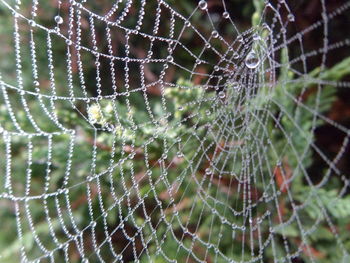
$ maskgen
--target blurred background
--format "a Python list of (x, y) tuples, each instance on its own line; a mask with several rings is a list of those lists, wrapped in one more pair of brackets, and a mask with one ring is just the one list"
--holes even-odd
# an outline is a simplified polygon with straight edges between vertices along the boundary
[[(184, 0), (150, 1), (104, 1), (13, 0), (0, 2), (0, 232), (0, 262), (36, 261), (41, 262), (281, 262), (350, 262), (346, 252), (350, 249), (349, 145), (350, 109), (350, 36), (347, 30), (350, 21), (349, 0), (326, 1), (316, 0), (285, 1), (207, 0), (204, 9), (195, 1)], [(256, 47), (260, 66), (251, 72), (245, 68), (245, 57)]]

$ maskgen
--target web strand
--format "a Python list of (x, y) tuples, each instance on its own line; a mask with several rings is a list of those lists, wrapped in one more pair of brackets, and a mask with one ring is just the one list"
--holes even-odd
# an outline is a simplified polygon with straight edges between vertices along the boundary
[[(3, 157), (0, 163), (2, 178), (0, 182), (1, 218), (10, 222), (10, 229), (17, 237), (8, 237), (6, 246), (0, 245), (0, 259), (29, 262), (219, 262), (345, 262), (349, 260), (349, 236), (343, 233), (349, 224), (349, 171), (346, 165), (349, 144), (350, 128), (334, 109), (341, 101), (341, 93), (348, 90), (350, 36), (333, 30), (342, 18), (349, 14), (350, 1), (332, 5), (324, 0), (317, 1), (318, 14), (301, 28), (297, 8), (289, 1), (253, 1), (255, 10), (250, 21), (240, 22), (234, 5), (228, 1), (190, 1), (185, 5), (162, 0), (116, 0), (101, 7), (93, 1), (58, 0), (53, 7), (44, 1), (0, 1), (0, 7), (10, 32), (1, 33), (1, 46), (9, 52), (0, 68), (0, 151)], [(339, 136), (328, 148), (320, 142), (322, 128)], [(336, 252), (328, 255), (322, 242), (331, 245)]]

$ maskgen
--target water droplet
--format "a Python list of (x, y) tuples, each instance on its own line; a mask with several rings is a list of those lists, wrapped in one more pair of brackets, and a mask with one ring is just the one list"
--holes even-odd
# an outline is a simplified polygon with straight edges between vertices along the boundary
[(34, 20), (30, 20), (29, 23), (30, 26), (32, 27), (36, 27), (36, 22)]
[(288, 16), (287, 17), (289, 21), (294, 22), (295, 20), (295, 16), (292, 14), (288, 14)]
[(214, 38), (218, 38), (219, 36), (218, 32), (216, 31), (212, 31), (212, 37)]
[(205, 0), (201, 0), (198, 4), (199, 8), (202, 10), (206, 10), (207, 8), (207, 2)]
[(254, 34), (253, 36), (253, 40), (256, 41), (261, 39), (259, 35), (258, 34)]
[(219, 71), (220, 70), (219, 66), (215, 65), (214, 67), (214, 71)]
[(226, 10), (223, 14), (223, 17), (226, 19), (228, 19), (230, 16), (228, 12)]
[(249, 52), (247, 56), (246, 55), (245, 63), (248, 68), (253, 69), (254, 69), (259, 65), (260, 61), (257, 55), (254, 51), (250, 51), (252, 52)]
[(178, 107), (178, 109), (179, 111), (183, 111), (185, 109), (183, 108), (185, 107), (182, 106)]
[(131, 153), (130, 153), (128, 157), (130, 158), (128, 159), (134, 159), (136, 155), (136, 154), (137, 153), (133, 152)]
[(183, 153), (179, 151), (178, 153), (177, 151), (177, 157), (180, 158), (184, 157), (184, 154)]
[(110, 124), (111, 123), (106, 123), (104, 127), (107, 131), (114, 131), (115, 129), (114, 125)]
[(66, 43), (68, 46), (72, 45), (72, 41), (70, 39), (66, 39)]
[(234, 53), (233, 57), (234, 59), (238, 59), (239, 58), (239, 54), (238, 53)]
[(167, 55), (167, 60), (170, 64), (171, 63), (175, 60), (174, 59), (170, 54), (168, 57)]
[(186, 27), (190, 27), (191, 25), (192, 24), (188, 21), (186, 21), (185, 24)]
[(211, 113), (211, 111), (210, 110), (206, 110), (205, 112), (208, 117)]
[(205, 174), (210, 175), (211, 174), (211, 170), (212, 169), (208, 168), (206, 169), (205, 170)]
[(224, 99), (226, 95), (225, 94), (223, 91), (220, 91), (219, 94), (218, 94), (221, 99)]
[(56, 23), (58, 24), (62, 24), (63, 22), (63, 18), (61, 16), (57, 15), (58, 16), (54, 16), (56, 17), (54, 18)]
[(232, 85), (232, 88), (236, 90), (240, 90), (240, 85), (236, 82), (235, 81)]

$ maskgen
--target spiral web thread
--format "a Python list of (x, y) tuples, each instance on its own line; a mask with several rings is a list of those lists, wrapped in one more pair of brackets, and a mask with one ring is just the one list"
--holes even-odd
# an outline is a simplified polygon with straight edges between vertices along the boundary
[[(329, 11), (325, 0), (318, 1), (322, 10), (321, 19), (296, 34), (288, 34), (297, 19), (285, 1), (265, 1), (257, 25), (242, 32), (237, 28), (224, 0), (218, 1), (224, 11), (219, 17), (212, 15), (206, 1), (200, 1), (191, 14), (185, 16), (167, 1), (119, 0), (110, 5), (110, 10), (100, 11), (92, 1), (58, 1), (50, 23), (42, 24), (38, 12), (45, 1), (0, 1), (1, 9), (12, 16), (13, 44), (9, 52), (15, 71), (11, 78), (1, 72), (1, 104), (8, 119), (0, 123), (1, 147), (1, 209), (13, 215), (13, 232), (5, 235), (16, 235), (17, 245), (10, 247), (15, 256), (25, 262), (251, 262), (295, 262), (298, 258), (317, 263), (321, 257), (312, 248), (312, 235), (325, 225), (338, 251), (339, 262), (348, 262), (349, 258), (344, 238), (328, 208), (346, 197), (349, 180), (338, 165), (349, 146), (349, 129), (322, 111), (322, 95), (326, 86), (338, 90), (350, 88), (350, 82), (330, 79), (325, 73), (327, 60), (335, 50), (349, 49), (349, 36), (344, 35), (342, 41), (330, 42), (330, 24), (339, 16), (349, 14), (350, 2), (346, 2)], [(327, 155), (315, 142), (312, 135), (320, 121), (340, 133), (341, 142), (334, 156)], [(182, 117), (175, 121), (169, 108), (168, 90), (177, 90), (180, 94), (189, 90), (202, 90), (196, 98), (175, 109)], [(324, 176), (317, 182), (310, 177), (305, 161), (313, 153), (324, 165)], [(131, 98), (134, 93), (142, 95), (144, 112), (150, 121), (144, 123), (136, 122)], [(331, 203), (326, 205), (320, 191), (335, 177), (341, 185)], [(309, 50), (303, 45), (304, 38), (316, 31), (323, 35), (318, 49)], [(87, 173), (80, 173), (79, 148), (90, 147)], [(309, 187), (302, 200), (293, 197), (292, 187), (296, 181)], [(78, 115), (79, 123), (68, 123), (59, 112), (67, 108)], [(192, 24), (192, 18), (201, 15), (211, 32), (210, 36), (201, 32), (200, 25)], [(19, 172), (13, 155), (23, 152), (26, 161), (25, 170)], [(196, 86), (181, 84), (168, 77), (173, 71), (191, 82), (197, 82)], [(155, 132), (140, 142), (137, 136), (139, 129), (151, 126)], [(163, 153), (152, 162), (149, 149), (157, 141)], [(228, 25), (232, 36), (229, 42), (221, 33), (217, 23)], [(184, 40), (189, 33), (202, 45), (195, 50)], [(319, 74), (310, 75), (309, 61), (317, 57)], [(316, 95), (309, 104), (300, 98), (310, 90), (312, 85)], [(109, 102), (111, 118), (103, 121), (104, 102)], [(87, 81), (86, 64), (94, 68), (94, 80)], [(101, 47), (97, 33), (102, 27), (107, 48)], [(306, 129), (300, 119), (305, 112), (310, 116), (310, 125)], [(285, 139), (283, 145), (277, 145), (272, 138), (276, 132)], [(109, 138), (105, 152), (98, 139), (101, 134)], [(45, 167), (45, 174), (36, 176), (34, 166), (39, 164)], [(304, 213), (312, 209), (318, 213), (306, 223)], [(171, 137), (172, 131), (182, 125), (190, 125), (192, 129), (182, 130)], [(285, 67), (294, 74), (294, 78), (280, 77)], [(127, 114), (121, 115), (118, 102), (123, 99)], [(285, 203), (292, 212), (286, 217), (280, 203)], [(293, 226), (297, 233), (292, 240), (286, 231)], [(297, 55), (289, 56), (289, 49), (292, 45), (298, 49)], [(273, 94), (277, 86), (284, 100), (277, 99)], [(154, 101), (159, 101), (161, 114), (155, 114)], [(64, 44), (65, 52), (60, 54), (55, 47)], [(186, 53), (191, 62), (184, 63), (181, 53)], [(301, 87), (297, 94), (287, 85)], [(204, 221), (208, 223), (206, 231), (199, 231)], [(141, 184), (149, 185), (147, 191), (140, 192)], [(231, 244), (229, 249), (222, 249), (226, 239)], [(287, 130), (284, 119), (288, 120), (293, 129)], [(105, 77), (110, 83), (108, 89), (102, 84)], [(119, 48), (115, 47), (115, 35), (120, 39)], [(204, 73), (198, 70), (201, 66), (211, 69)], [(115, 217), (116, 223), (110, 225), (108, 217)], [(36, 155), (39, 148), (43, 149), (45, 156)], [(58, 75), (58, 68), (64, 69), (65, 76)], [(96, 89), (93, 96), (87, 89), (92, 86)], [(143, 167), (133, 167), (141, 158)], [(37, 62), (44, 57), (45, 69)], [(92, 134), (92, 142), (86, 142), (87, 134)], [(279, 54), (288, 51), (284, 62)], [(31, 72), (31, 77), (24, 79), (24, 72)], [(33, 113), (33, 101), (40, 110)], [(176, 178), (167, 174), (176, 169)], [(6, 226), (1, 226), (2, 233), (10, 230)], [(63, 5), (68, 14), (59, 13)], [(51, 125), (51, 129), (43, 128), (45, 122)], [(152, 89), (159, 93), (155, 96), (149, 94)], [(62, 178), (58, 184), (54, 172)], [(153, 14), (145, 13), (151, 5)], [(6, 258), (5, 251), (0, 251), (1, 258)], [(155, 203), (150, 209), (147, 199)], [(123, 240), (122, 247), (117, 245), (118, 239)], [(289, 154), (294, 161), (283, 158)], [(130, 125), (125, 128), (124, 117)], [(39, 42), (38, 34), (46, 41)], [(55, 60), (63, 57), (59, 65)], [(109, 161), (103, 163), (101, 155)], [(142, 215), (141, 222), (135, 214)], [(189, 148), (195, 153), (187, 154)]]

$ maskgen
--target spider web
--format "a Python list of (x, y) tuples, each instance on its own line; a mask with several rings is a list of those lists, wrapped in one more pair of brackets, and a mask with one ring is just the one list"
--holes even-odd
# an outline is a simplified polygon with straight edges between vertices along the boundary
[[(315, 1), (321, 12), (313, 22), (301, 29), (297, 29), (298, 14), (293, 12), (287, 1), (255, 1), (256, 12), (253, 16), (253, 24), (242, 28), (237, 25), (235, 5), (226, 1), (201, 1), (182, 6), (174, 1), (118, 0), (101, 7), (97, 1), (57, 1), (53, 7), (50, 1), (1, 1), (1, 10), (11, 31), (1, 31), (3, 54), (0, 76), (1, 96), (0, 100), (1, 210), (2, 233), (0, 257), (7, 262), (302, 262), (348, 262), (349, 237), (346, 232), (350, 214), (346, 157), (349, 146), (350, 130), (342, 120), (331, 114), (337, 96), (348, 90), (350, 83), (344, 79), (349, 73), (349, 61), (333, 61), (349, 50), (350, 40), (345, 32), (332, 31), (339, 17), (349, 15), (350, 1), (345, 1), (330, 8), (325, 0)], [(329, 137), (336, 142), (332, 150), (319, 143), (316, 136), (323, 127), (328, 127)], [(319, 239), (332, 246), (335, 256), (327, 255), (324, 247), (316, 245)], [(310, 38), (315, 38), (314, 44), (309, 46)]]

